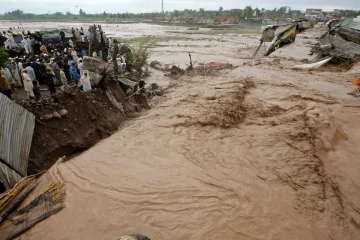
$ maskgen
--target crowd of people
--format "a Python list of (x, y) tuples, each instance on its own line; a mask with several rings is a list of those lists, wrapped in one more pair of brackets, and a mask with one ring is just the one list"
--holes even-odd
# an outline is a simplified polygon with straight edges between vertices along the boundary
[(56, 51), (53, 56), (45, 54), (37, 55), (28, 55), (21, 58), (17, 57), (10, 59), (6, 67), (1, 68), (0, 91), (11, 99), (11, 92), (17, 88), (23, 87), (29, 98), (35, 98), (39, 99), (41, 97), (40, 90), (40, 85), (47, 85), (51, 94), (55, 94), (57, 90), (55, 86), (60, 86), (60, 89), (67, 90), (71, 84), (79, 87), (83, 90), (86, 91), (91, 89), (89, 74), (89, 72), (83, 70), (83, 64), (82, 57), (77, 55), (76, 50), (69, 48), (61, 52)]
[[(41, 98), (40, 85), (47, 85), (51, 94), (55, 94), (57, 89), (66, 90), (71, 85), (80, 87), (82, 90), (87, 91), (91, 89), (90, 78), (90, 72), (83, 70), (83, 57), (87, 55), (87, 49), (83, 49), (79, 54), (74, 48), (82, 42), (98, 43), (101, 47), (100, 51), (92, 50), (91, 56), (100, 60), (112, 61), (113, 52), (119, 53), (119, 44), (116, 39), (107, 38), (100, 25), (91, 25), (85, 33), (83, 28), (77, 29), (71, 28), (72, 38), (66, 41), (64, 32), (60, 32), (61, 42), (56, 45), (52, 50), (48, 50), (47, 46), (43, 43), (40, 35), (22, 32), (23, 38), (22, 42), (25, 49), (25, 56), (19, 56), (14, 58), (10, 58), (6, 67), (1, 68), (0, 87), (0, 92), (11, 98), (11, 94), (15, 89), (23, 87), (28, 97), (37, 99)], [(126, 67), (126, 60), (124, 55), (117, 54), (116, 61), (120, 73), (124, 74)], [(11, 41), (6, 41), (5, 46), (8, 50), (11, 49)], [(12, 32), (9, 31), (2, 34), (10, 39)]]

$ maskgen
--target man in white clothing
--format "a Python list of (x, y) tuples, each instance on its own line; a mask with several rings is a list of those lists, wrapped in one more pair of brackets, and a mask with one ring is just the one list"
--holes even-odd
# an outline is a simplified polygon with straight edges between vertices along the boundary
[(82, 89), (84, 91), (88, 91), (92, 89), (91, 86), (89, 71), (88, 70), (84, 70), (84, 74), (81, 77), (79, 84), (80, 89)]
[(125, 73), (126, 65), (126, 61), (124, 56), (122, 55), (121, 54), (119, 58), (119, 54), (117, 60), (116, 58), (117, 62), (118, 68), (121, 74), (123, 75)]
[(28, 71), (26, 72), (29, 77), (30, 77), (32, 81), (36, 81), (37, 80), (36, 77), (35, 73), (33, 69), (30, 65), (29, 65), (24, 69)]
[(33, 92), (33, 84), (31, 79), (28, 74), (27, 70), (25, 70), (27, 69), (23, 70), (23, 74), (22, 75), (24, 82), (24, 89), (26, 92), (28, 96), (28, 98), (35, 98), (35, 96)]
[(12, 49), (11, 39), (10, 38), (6, 38), (8, 39), (4, 42), (5, 48), (6, 49), (10, 49), (8, 50)]
[(78, 62), (78, 68), (80, 72), (80, 76), (82, 76), (84, 71), (83, 70), (83, 61), (81, 58)]
[(30, 52), (30, 47), (26, 37), (20, 42), (22, 42), (25, 49), (26, 54), (29, 54)]

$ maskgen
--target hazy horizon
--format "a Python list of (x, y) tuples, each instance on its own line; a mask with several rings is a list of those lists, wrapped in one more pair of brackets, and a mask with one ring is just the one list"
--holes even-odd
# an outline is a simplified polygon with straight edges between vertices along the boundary
[[(78, 15), (80, 8), (87, 13), (100, 13), (104, 12), (111, 13), (122, 13), (127, 12), (136, 13), (157, 12), (161, 12), (161, 0), (98, 0), (76, 1), (76, 2), (69, 0), (4, 0), (1, 5), (0, 14), (18, 9), (28, 13), (40, 14), (60, 12), (64, 13), (68, 11)], [(318, 8), (324, 11), (332, 11), (335, 9), (348, 9), (359, 10), (360, 5), (354, 1), (322, 0), (304, 0), (299, 3), (293, 3), (289, 5), (289, 1), (281, 0), (276, 0), (272, 1), (268, 0), (261, 1), (257, 0), (250, 1), (224, 0), (219, 3), (219, 1), (211, 0), (164, 0), (164, 11), (170, 11), (177, 10), (205, 8), (205, 10), (218, 10), (221, 6), (226, 10), (237, 8), (242, 9), (249, 5), (255, 8), (264, 8), (270, 10), (284, 6), (288, 6), (295, 10), (300, 10), (304, 11), (308, 8)]]

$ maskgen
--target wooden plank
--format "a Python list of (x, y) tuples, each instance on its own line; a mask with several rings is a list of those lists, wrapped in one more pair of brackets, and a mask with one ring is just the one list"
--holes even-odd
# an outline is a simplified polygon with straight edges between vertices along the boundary
[(338, 36), (327, 35), (325, 38), (320, 41), (320, 46), (317, 47), (314, 52), (321, 54), (338, 57), (339, 58), (349, 59), (353, 59), (360, 56), (360, 45), (345, 40)]
[(55, 205), (49, 204), (43, 204), (39, 205), (31, 210), (31, 211), (20, 216), (16, 216), (16, 215), (12, 217), (11, 221), (9, 220), (5, 221), (0, 227), (0, 240), (11, 240), (19, 236), (32, 227), (38, 223), (44, 220), (54, 214), (60, 211), (64, 206), (60, 203)]
[(17, 208), (34, 189), (38, 184), (37, 180), (35, 179), (33, 179), (31, 183), (30, 183), (15, 196), (12, 198), (8, 200), (10, 201), (0, 212), (0, 223)]
[(354, 43), (360, 45), (360, 31), (355, 30), (350, 28), (341, 28), (336, 31), (336, 32), (340, 37), (347, 41), (353, 42)]

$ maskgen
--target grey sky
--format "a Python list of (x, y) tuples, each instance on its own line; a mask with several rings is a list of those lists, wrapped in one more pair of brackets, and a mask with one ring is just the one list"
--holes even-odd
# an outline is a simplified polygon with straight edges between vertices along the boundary
[[(113, 13), (132, 12), (138, 13), (141, 12), (146, 12), (161, 11), (161, 0), (0, 0), (1, 4), (0, 13), (2, 13), (18, 9), (22, 10), (29, 13), (43, 13), (64, 12), (69, 11), (73, 13), (78, 13), (80, 8), (81, 8), (88, 13), (99, 13), (104, 11)], [(172, 11), (175, 9), (182, 10), (187, 8), (194, 9), (205, 8), (205, 10), (217, 10), (221, 5), (224, 9), (243, 8), (248, 5), (259, 8), (272, 9), (276, 7), (289, 6), (295, 9), (304, 10), (307, 8), (320, 8), (326, 11), (330, 11), (334, 9), (353, 9), (360, 10), (360, 0), (303, 0), (299, 1), (279, 0), (252, 0), (250, 1), (236, 0), (164, 0), (165, 6), (165, 11)]]

